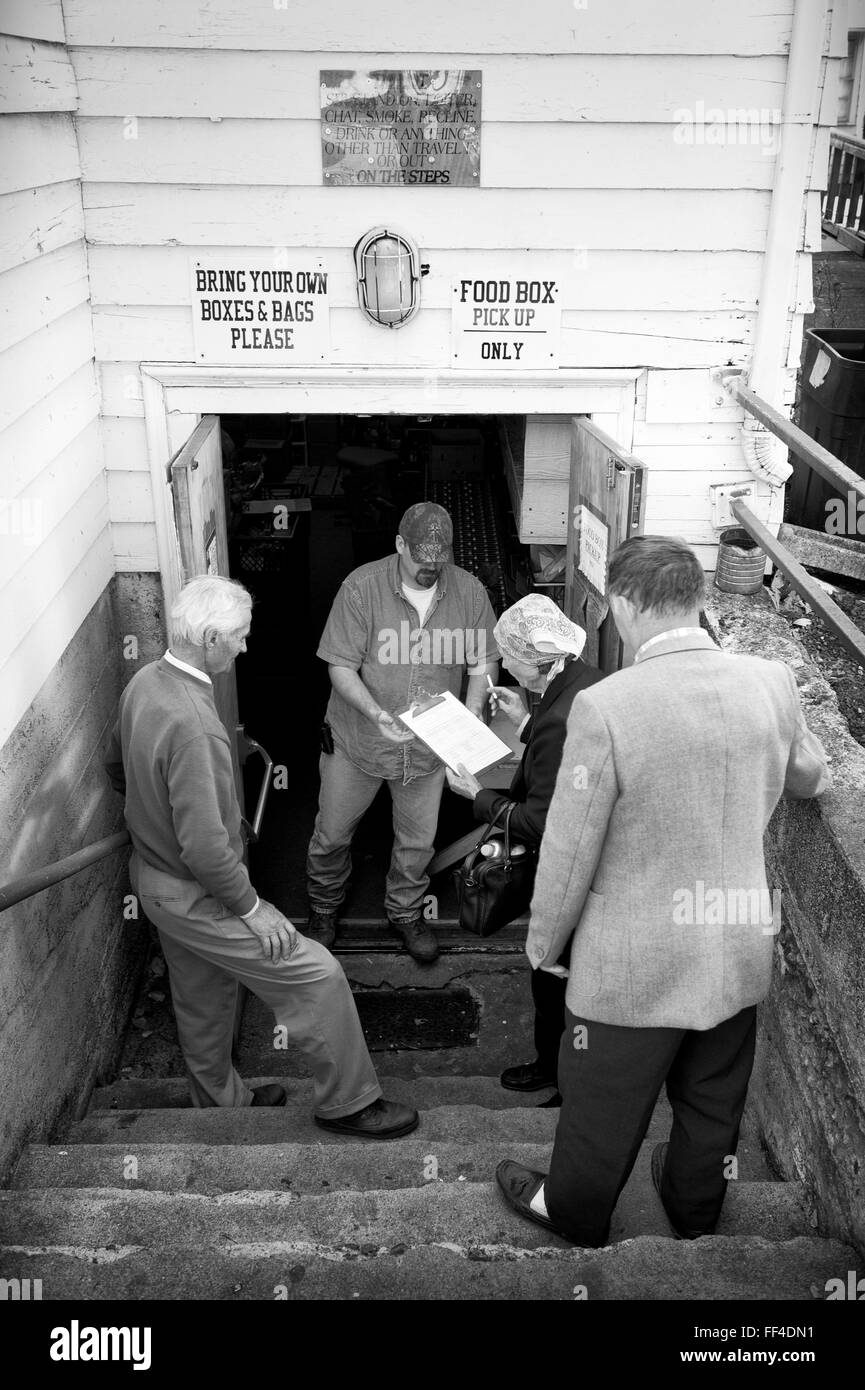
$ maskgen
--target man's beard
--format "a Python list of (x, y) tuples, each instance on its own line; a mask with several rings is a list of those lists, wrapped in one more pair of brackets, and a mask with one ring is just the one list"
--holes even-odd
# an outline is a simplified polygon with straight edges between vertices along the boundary
[(425, 588), (430, 588), (437, 582), (438, 576), (438, 571), (430, 569), (422, 569), (417, 572), (416, 581), (419, 586)]

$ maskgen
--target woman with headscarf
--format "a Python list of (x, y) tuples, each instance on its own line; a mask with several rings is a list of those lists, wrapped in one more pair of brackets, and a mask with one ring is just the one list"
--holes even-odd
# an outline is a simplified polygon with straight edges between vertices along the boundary
[[(529, 714), (518, 689), (496, 685), (490, 699), (519, 731), (525, 749), (507, 794), (485, 788), (462, 766), (457, 775), (448, 769), (446, 780), (453, 791), (472, 799), (475, 818), (483, 823), (493, 820), (508, 802), (516, 803), (510, 819), (511, 837), (538, 850), (562, 757), (571, 705), (577, 693), (603, 678), (603, 673), (580, 658), (587, 637), (584, 630), (569, 620), (548, 596), (532, 592), (503, 612), (493, 632), (504, 667), (524, 690), (542, 696), (533, 713)], [(535, 1061), (505, 1069), (500, 1082), (507, 1089), (528, 1092), (556, 1086), (559, 1044), (564, 1027), (565, 973), (532, 970), (532, 991), (535, 1008), (534, 1038), (537, 1055)], [(558, 1094), (542, 1104), (549, 1106), (561, 1104)]]

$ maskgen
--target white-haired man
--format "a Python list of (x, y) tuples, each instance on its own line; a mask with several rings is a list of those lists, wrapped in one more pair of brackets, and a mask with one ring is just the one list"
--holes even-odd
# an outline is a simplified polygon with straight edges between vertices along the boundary
[(239, 653), (246, 650), (252, 598), (240, 584), (214, 575), (191, 579), (170, 611), (170, 646), (163, 657), (138, 671), (123, 693), (106, 763), (113, 786), (126, 794), (125, 815), (133, 845), (129, 877), (146, 914), (158, 930), (169, 971), (175, 1015), (195, 1106), (284, 1105), (286, 1092), (277, 1084), (250, 1089), (232, 1066), (231, 1049), (238, 980), (271, 1007), (284, 1035), (304, 1051), (314, 1077), (314, 1113), (317, 1124), (344, 1134), (385, 1139), (410, 1132), (419, 1122), (414, 1108), (384, 1100), (343, 970), (323, 946), (298, 934), (282, 912), (256, 895), (243, 860), (240, 808), (235, 788), (229, 736), (215, 708), (212, 677), (229, 669)]

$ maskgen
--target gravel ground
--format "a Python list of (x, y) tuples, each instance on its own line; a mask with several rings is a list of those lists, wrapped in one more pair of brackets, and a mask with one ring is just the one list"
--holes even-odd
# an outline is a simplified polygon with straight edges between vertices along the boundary
[[(779, 600), (779, 610), (793, 627), (795, 635), (836, 693), (840, 710), (847, 721), (852, 737), (865, 748), (865, 672), (848, 653), (822, 620), (810, 611), (794, 591), (777, 574), (772, 588)], [(846, 580), (843, 588), (828, 574), (823, 580), (831, 589), (831, 597), (855, 624), (865, 633), (865, 585)]]

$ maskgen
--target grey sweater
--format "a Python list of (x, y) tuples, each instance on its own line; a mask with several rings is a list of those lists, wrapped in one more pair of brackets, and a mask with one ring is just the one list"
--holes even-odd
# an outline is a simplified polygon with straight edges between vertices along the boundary
[(216, 709), (212, 687), (159, 658), (137, 672), (121, 696), (117, 720), (104, 764), (114, 788), (126, 795), (125, 818), (135, 850), (148, 864), (177, 878), (196, 880), (208, 893), (237, 914), (251, 911), (257, 899), (242, 858), (241, 813), (235, 788), (229, 737)]

